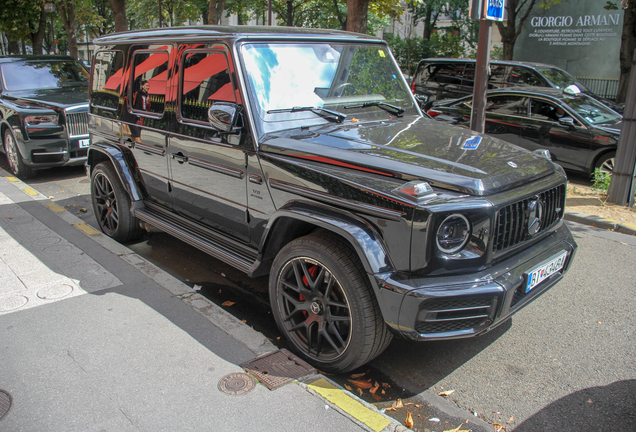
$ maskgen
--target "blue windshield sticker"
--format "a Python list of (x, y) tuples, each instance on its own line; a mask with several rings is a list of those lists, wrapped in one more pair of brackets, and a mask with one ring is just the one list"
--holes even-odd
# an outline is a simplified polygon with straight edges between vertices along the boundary
[(462, 149), (469, 150), (474, 150), (478, 147), (482, 140), (482, 137), (477, 136), (473, 136), (466, 140), (462, 146)]

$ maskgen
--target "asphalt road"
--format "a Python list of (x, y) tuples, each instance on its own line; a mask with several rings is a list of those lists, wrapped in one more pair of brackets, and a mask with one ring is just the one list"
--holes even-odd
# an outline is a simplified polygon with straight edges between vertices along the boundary
[[(489, 422), (503, 424), (508, 431), (578, 431), (636, 430), (636, 315), (634, 304), (636, 282), (636, 238), (580, 225), (570, 224), (579, 247), (574, 265), (563, 281), (490, 334), (476, 339), (422, 343), (394, 340), (386, 352), (372, 363), (372, 374), (392, 383), (391, 398), (401, 397), (430, 402), (442, 390), (455, 390), (446, 399), (462, 409), (466, 415), (475, 415)], [(157, 233), (127, 246), (177, 277), (198, 288), (200, 292), (220, 304), (227, 300), (236, 303), (228, 310), (282, 346), (266, 303), (266, 278), (250, 280), (241, 273), (162, 233)], [(26, 183), (97, 228), (90, 202), (90, 186), (81, 168), (40, 171), (37, 177)], [(424, 416), (415, 419), (415, 429), (438, 431), (446, 430), (444, 425), (431, 422)], [(7, 165), (0, 157), (0, 164)]]

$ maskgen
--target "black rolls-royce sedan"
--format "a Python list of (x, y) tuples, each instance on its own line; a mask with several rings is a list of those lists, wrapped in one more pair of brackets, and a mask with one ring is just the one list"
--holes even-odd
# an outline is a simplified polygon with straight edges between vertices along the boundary
[(0, 133), (3, 144), (0, 149), (6, 154), (10, 169), (15, 176), (25, 179), (33, 176), (36, 169), (68, 165), (81, 165), (85, 163), (90, 142), (88, 132), (88, 71), (74, 58), (67, 56), (0, 56)]
[[(591, 173), (597, 168), (612, 173), (616, 150), (622, 124), (623, 117), (597, 100), (570, 87), (564, 90), (539, 87), (522, 87), (509, 89), (488, 91), (487, 96), (485, 133), (531, 150), (546, 149), (550, 151), (553, 161), (570, 170)], [(458, 99), (432, 102), (427, 107), (427, 113), (437, 120), (470, 128), (470, 119), (472, 107), (472, 96)]]

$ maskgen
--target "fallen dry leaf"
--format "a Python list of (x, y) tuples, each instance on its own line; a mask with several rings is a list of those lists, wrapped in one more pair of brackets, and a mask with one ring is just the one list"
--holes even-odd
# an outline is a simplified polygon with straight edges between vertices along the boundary
[(346, 384), (343, 386), (349, 391), (353, 391), (353, 388)]
[(248, 322), (246, 320), (242, 320), (243, 324), (244, 323)]
[(223, 303), (222, 302), (222, 306), (230, 307), (231, 306), (235, 304), (235, 302), (227, 301)]
[(369, 389), (373, 386), (372, 385), (370, 382), (362, 380), (351, 380), (347, 380), (356, 386), (356, 387), (361, 388)]
[(361, 388), (357, 388), (357, 390), (360, 396), (363, 396), (363, 390)]
[(403, 408), (404, 406), (401, 399), (398, 398), (392, 405), (393, 408), (398, 409)]
[(510, 423), (514, 422), (514, 416), (511, 416), (507, 422), (507, 423), (511, 424)]
[(448, 390), (446, 391), (441, 392), (437, 395), (442, 396), (448, 396), (452, 394), (456, 390)]
[(496, 423), (493, 423), (494, 430), (497, 431), (501, 431), (506, 432), (506, 430), (504, 426), (500, 424)]
[(412, 429), (414, 425), (414, 422), (411, 414), (408, 410), (405, 422), (405, 426), (410, 429)]
[(379, 384), (376, 382), (375, 381), (375, 385), (369, 390), (371, 394), (375, 394), (379, 388)]
[(374, 393), (371, 394), (371, 395), (375, 400), (379, 402), (382, 401), (382, 397)]
[(387, 408), (386, 407), (385, 411), (397, 411), (395, 408), (391, 407)]
[(384, 396), (386, 394), (385, 390), (382, 390), (381, 392)]
[(445, 431), (443, 432), (471, 432), (468, 430), (462, 430), (460, 429), (461, 425), (457, 427), (457, 428)]
[(420, 405), (416, 404), (415, 406), (416, 408), (420, 408), (424, 405)]
[(382, 383), (382, 387), (387, 388), (391, 388), (391, 386), (387, 383)]
[(356, 373), (358, 374), (354, 374), (350, 375), (350, 378), (355, 379), (362, 377), (367, 374), (365, 373)]

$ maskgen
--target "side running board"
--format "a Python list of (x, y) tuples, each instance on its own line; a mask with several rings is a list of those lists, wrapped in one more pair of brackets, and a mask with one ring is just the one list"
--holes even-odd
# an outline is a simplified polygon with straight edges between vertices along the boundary
[(226, 237), (214, 231), (201, 227), (189, 220), (173, 213), (151, 204), (145, 204), (144, 208), (138, 208), (134, 210), (135, 217), (199, 249), (216, 258), (233, 266), (246, 273), (250, 272), (257, 259), (257, 251), (247, 246)]

